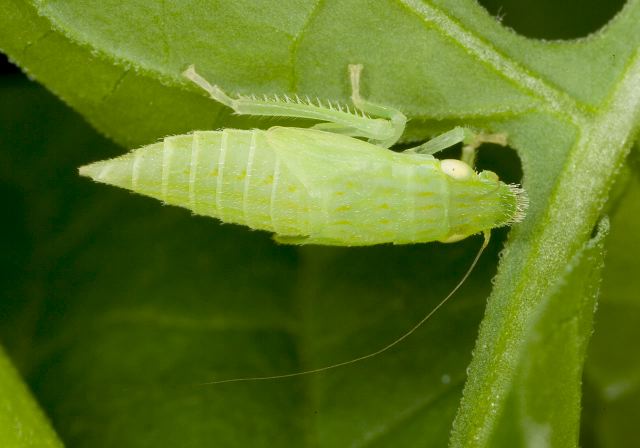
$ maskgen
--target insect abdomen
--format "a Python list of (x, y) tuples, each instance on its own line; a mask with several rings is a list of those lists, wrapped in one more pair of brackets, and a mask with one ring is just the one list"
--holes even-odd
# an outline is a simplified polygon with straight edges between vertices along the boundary
[(88, 175), (98, 181), (126, 188), (145, 195), (157, 198), (167, 203), (188, 208), (195, 213), (215, 217), (227, 222), (232, 222), (285, 235), (305, 235), (309, 230), (309, 196), (301, 183), (287, 170), (265, 140), (263, 131), (257, 130), (249, 131), (226, 129), (222, 131), (199, 131), (191, 134), (168, 137), (161, 142), (138, 149), (118, 158), (92, 164), (81, 169), (81, 174)]
[(435, 240), (445, 236), (449, 228), (446, 218), (448, 205), (446, 193), (447, 181), (438, 175), (437, 162), (414, 165), (398, 157), (395, 162), (389, 163), (385, 161), (365, 167), (357, 174), (353, 173), (335, 183), (330, 194), (328, 221), (322, 233), (336, 239), (340, 237), (354, 245), (389, 243), (401, 244)]
[(138, 149), (118, 158), (83, 166), (80, 172), (98, 181), (126, 188), (205, 215), (290, 237), (286, 241), (300, 244), (365, 245), (385, 243), (399, 244), (434, 241), (455, 241), (477, 232), (518, 221), (522, 216), (526, 201), (521, 190), (500, 182), (495, 174), (487, 172), (476, 174), (468, 166), (463, 177), (443, 170), (441, 162), (431, 156), (396, 153), (350, 137), (311, 129), (283, 128), (274, 127), (266, 131), (257, 130), (247, 131), (228, 129), (221, 131), (204, 131), (166, 138), (161, 142)]

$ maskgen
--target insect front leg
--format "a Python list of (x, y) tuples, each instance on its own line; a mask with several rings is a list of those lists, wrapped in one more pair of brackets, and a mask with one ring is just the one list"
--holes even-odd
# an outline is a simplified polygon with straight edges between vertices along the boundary
[(455, 128), (440, 135), (416, 147), (410, 148), (404, 151), (408, 153), (427, 154), (431, 155), (448, 148), (458, 143), (463, 143), (461, 160), (471, 167), (474, 167), (476, 152), (479, 146), (484, 143), (490, 143), (507, 146), (507, 137), (505, 133), (491, 134), (477, 133), (467, 128), (455, 127)]
[(409, 153), (426, 154), (431, 155), (448, 148), (458, 143), (463, 142), (467, 139), (473, 138), (474, 134), (468, 129), (460, 127), (455, 127), (455, 128), (442, 134), (441, 134), (419, 146), (407, 149), (403, 152)]

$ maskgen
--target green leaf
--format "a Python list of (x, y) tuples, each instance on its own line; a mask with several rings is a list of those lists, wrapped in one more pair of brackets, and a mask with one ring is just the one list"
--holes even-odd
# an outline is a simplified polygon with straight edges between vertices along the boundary
[[(572, 377), (560, 420), (550, 417), (554, 427), (571, 422), (565, 434), (574, 434), (579, 403), (577, 390), (593, 294), (587, 284), (574, 294), (564, 293), (563, 285), (581, 282), (565, 272), (568, 265), (590, 270), (589, 240), (605, 206), (607, 195), (637, 133), (640, 116), (640, 1), (633, 0), (601, 31), (585, 39), (569, 42), (528, 40), (505, 28), (474, 2), (457, 0), (393, 1), (256, 2), (40, 1), (1, 0), (0, 48), (89, 119), (100, 130), (123, 144), (137, 144), (196, 128), (255, 126), (256, 121), (236, 119), (198, 94), (180, 78), (180, 71), (193, 62), (206, 77), (228, 90), (246, 93), (299, 93), (330, 99), (347, 99), (348, 91), (345, 69), (349, 62), (365, 64), (364, 86), (371, 100), (398, 106), (413, 118), (407, 139), (416, 139), (458, 123), (506, 134), (522, 160), (525, 187), (532, 201), (526, 221), (514, 228), (505, 247), (477, 341), (464, 393), (453, 428), (451, 446), (487, 446), (525, 426), (524, 413), (511, 413), (517, 386), (526, 397), (544, 396), (545, 385), (530, 375), (549, 361), (534, 337), (558, 326), (554, 311), (581, 310), (582, 325), (564, 349), (556, 341), (547, 350), (571, 354), (565, 368), (550, 371), (549, 385)], [(61, 292), (70, 311), (49, 331), (67, 333), (53, 353), (64, 352), (55, 369), (48, 369), (41, 386), (51, 408), (62, 399), (49, 389), (63, 378), (75, 378), (75, 408), (58, 410), (62, 426), (77, 409), (95, 409), (95, 421), (110, 415), (109, 434), (121, 444), (139, 442), (140, 433), (121, 438), (123, 409), (146, 418), (145, 425), (164, 420), (161, 407), (144, 407), (132, 392), (120, 402), (105, 384), (138, 384), (136, 370), (154, 386), (132, 388), (176, 408), (181, 404), (156, 391), (162, 383), (191, 383), (190, 377), (227, 373), (232, 376), (319, 365), (357, 355), (400, 333), (411, 321), (393, 322), (393, 304), (397, 297), (434, 303), (449, 287), (438, 273), (462, 271), (464, 263), (448, 264), (449, 254), (470, 246), (348, 250), (315, 248), (296, 253), (240, 229), (212, 231), (215, 226), (148, 204), (149, 222), (164, 230), (153, 233), (142, 225), (143, 205), (119, 206), (105, 219), (118, 229), (98, 232), (94, 246), (78, 257)], [(456, 335), (464, 341), (433, 338), (404, 365), (389, 357), (354, 370), (347, 381), (338, 372), (299, 382), (239, 386), (235, 393), (218, 387), (209, 392), (210, 413), (196, 407), (179, 415), (186, 419), (203, 418), (193, 437), (214, 431), (222, 445), (395, 445), (444, 444), (452, 414), (433, 410), (435, 380), (445, 374), (459, 381), (466, 359), (461, 354), (449, 368), (440, 368), (449, 351), (466, 350), (475, 331), (467, 320)], [(186, 305), (198, 318), (207, 309), (223, 322), (239, 320), (239, 309), (250, 322), (278, 322), (276, 299), (286, 301), (286, 320), (296, 323), (294, 331), (280, 323), (257, 336), (252, 325), (230, 333), (207, 338), (207, 354), (188, 350), (184, 333), (164, 341), (167, 364), (152, 365), (149, 357), (160, 356), (147, 341), (162, 337), (148, 331), (147, 321), (193, 317), (179, 305), (212, 294), (212, 309)], [(114, 311), (104, 301), (115, 307), (139, 303), (156, 308), (135, 330), (117, 332), (96, 322)], [(61, 430), (71, 440), (97, 444), (99, 427), (88, 425)], [(276, 266), (273, 276), (242, 277), (252, 259), (256, 266)], [(459, 315), (443, 313), (423, 331), (436, 331)], [(78, 289), (77, 277), (87, 265), (100, 274)], [(238, 422), (241, 414), (260, 424), (251, 435)], [(217, 257), (204, 267), (184, 266), (187, 260), (213, 257), (213, 246)], [(152, 440), (178, 443), (168, 435), (175, 426), (153, 434)], [(144, 363), (117, 362), (120, 351), (133, 354)], [(452, 391), (441, 408), (451, 411), (459, 397)], [(147, 259), (154, 250), (166, 251), (163, 264)], [(190, 359), (196, 372), (171, 370)], [(524, 400), (526, 411), (539, 416), (538, 403)], [(78, 345), (77, 334), (91, 334), (95, 341)], [(376, 316), (376, 326), (367, 327), (364, 309)], [(558, 293), (568, 299), (559, 310), (553, 305)], [(375, 381), (392, 376), (397, 380), (393, 387)], [(115, 247), (139, 255), (121, 258)], [(96, 199), (119, 193), (95, 191)], [(312, 319), (291, 312), (305, 308)], [(336, 312), (335, 303), (354, 308)], [(98, 399), (87, 404), (90, 390)], [(203, 394), (187, 396), (198, 403)], [(482, 288), (463, 297), (482, 295)], [(398, 293), (393, 283), (406, 284)], [(99, 158), (93, 143), (91, 158)]]
[(566, 268), (556, 287), (539, 305), (536, 314), (525, 334), (526, 339), (522, 348), (522, 360), (519, 364), (507, 397), (506, 405), (491, 441), (492, 446), (508, 446), (512, 444), (520, 446), (578, 446), (580, 414), (582, 367), (585, 357), (587, 344), (592, 332), (593, 317), (603, 264), (605, 238), (608, 232), (609, 224), (606, 218), (600, 225), (596, 236), (577, 252), (570, 264)]
[(0, 446), (7, 448), (48, 447), (63, 447), (56, 435), (52, 430), (41, 411), (9, 360), (4, 350), (0, 347)]
[(168, 133), (183, 133), (197, 126), (204, 128), (211, 127), (220, 108), (211, 102), (195, 95), (165, 87), (158, 81), (112, 64), (100, 58), (89, 48), (79, 45), (52, 31), (50, 24), (36, 13), (35, 9), (26, 2), (15, 0), (2, 1), (2, 13), (0, 17), (0, 47), (31, 76), (46, 83), (48, 87), (80, 112), (96, 127), (127, 146), (145, 143)]
[(611, 221), (612, 230), (608, 241), (601, 300), (596, 321), (596, 331), (590, 347), (585, 370), (587, 389), (584, 432), (586, 437), (601, 447), (635, 446), (640, 443), (636, 424), (640, 416), (640, 361), (635, 354), (635, 348), (640, 342), (640, 303), (638, 299), (640, 263), (636, 253), (640, 248), (640, 236), (637, 231), (640, 217), (640, 182), (637, 176), (629, 180), (627, 190), (620, 200)]

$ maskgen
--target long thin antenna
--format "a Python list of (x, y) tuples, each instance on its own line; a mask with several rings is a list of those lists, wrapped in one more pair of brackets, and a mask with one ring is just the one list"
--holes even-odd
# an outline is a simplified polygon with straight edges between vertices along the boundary
[(235, 378), (201, 383), (200, 386), (239, 382), (245, 382), (260, 381), (282, 379), (300, 376), (322, 372), (360, 362), (377, 356), (389, 350), (407, 338), (415, 332), (439, 310), (457, 291), (465, 282), (473, 270), (490, 240), (490, 231), (485, 231), (483, 235), (484, 239), (483, 243), (470, 266), (462, 278), (446, 297), (442, 300), (418, 322), (405, 333), (390, 343), (375, 351), (365, 355), (346, 361), (327, 366), (314, 369), (286, 374), (267, 376), (255, 377)]

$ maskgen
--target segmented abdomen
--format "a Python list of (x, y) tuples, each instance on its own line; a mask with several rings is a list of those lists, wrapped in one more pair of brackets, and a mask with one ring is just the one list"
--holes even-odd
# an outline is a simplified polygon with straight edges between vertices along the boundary
[(95, 163), (81, 168), (81, 173), (102, 182), (126, 188), (191, 210), (195, 213), (215, 217), (225, 221), (273, 232), (279, 235), (300, 237), (291, 242), (348, 245), (366, 245), (392, 242), (396, 244), (442, 240), (449, 234), (449, 180), (433, 157), (399, 154), (353, 138), (318, 131), (287, 128), (273, 128), (267, 131), (226, 129), (221, 131), (199, 131), (191, 134), (168, 137), (161, 142), (140, 148), (118, 158)]
[(445, 237), (449, 231), (448, 214), (448, 181), (439, 167), (439, 160), (423, 158), (419, 161), (409, 159), (406, 155), (396, 154), (391, 161), (360, 158), (361, 168), (336, 179), (328, 188), (327, 213), (326, 222), (316, 237), (337, 240), (350, 241), (352, 245), (389, 243), (402, 244), (437, 240)]
[(274, 151), (267, 144), (264, 131), (256, 130), (249, 131), (226, 129), (221, 131), (198, 131), (191, 134), (168, 137), (161, 142), (141, 148), (121, 157), (89, 166), (101, 170), (93, 177), (97, 180), (127, 188), (143, 194), (157, 198), (167, 203), (188, 208), (198, 214), (212, 216), (227, 222), (236, 223), (285, 235), (306, 235), (309, 231), (308, 194), (301, 183), (285, 169)]

